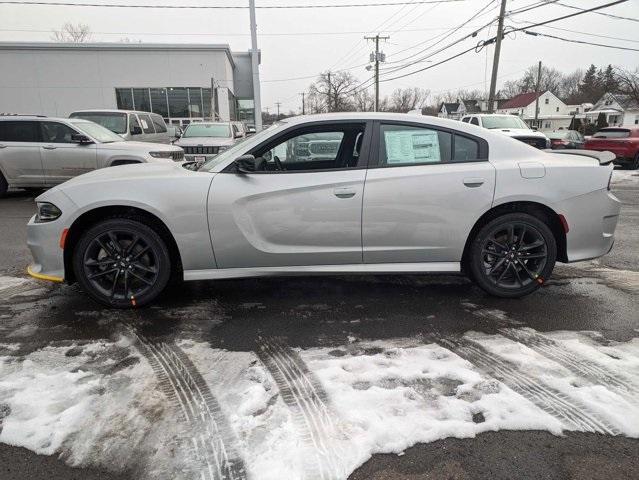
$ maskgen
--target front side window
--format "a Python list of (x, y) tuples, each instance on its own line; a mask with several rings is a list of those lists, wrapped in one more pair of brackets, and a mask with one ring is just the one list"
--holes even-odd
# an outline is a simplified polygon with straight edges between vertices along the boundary
[(140, 123), (145, 134), (151, 134), (155, 133), (155, 132), (151, 118), (147, 115), (139, 115), (138, 118), (139, 116)]
[(29, 121), (0, 121), (0, 141), (7, 142), (35, 142), (39, 141), (38, 128), (38, 123)]
[(72, 136), (77, 133), (74, 129), (64, 124), (56, 122), (41, 122), (41, 129), (42, 141), (48, 143), (73, 143)]
[(451, 143), (452, 135), (446, 132), (420, 127), (397, 125), (388, 125), (382, 124), (380, 132), (379, 159), (381, 166), (413, 165), (445, 162), (451, 159)]
[(258, 170), (267, 171), (303, 171), (326, 170), (357, 167), (360, 156), (365, 125), (341, 125), (303, 128), (287, 135), (281, 140), (253, 152), (258, 161)]

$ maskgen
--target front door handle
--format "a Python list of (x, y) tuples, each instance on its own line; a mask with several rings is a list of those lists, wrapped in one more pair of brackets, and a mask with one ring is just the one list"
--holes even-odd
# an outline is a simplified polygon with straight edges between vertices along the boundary
[(6, 148), (8, 146), (1, 144), (0, 145), (0, 149)]
[(56, 146), (52, 145), (44, 145), (43, 148), (49, 150), (53, 150), (57, 148)]
[(356, 192), (355, 188), (349, 187), (340, 187), (334, 189), (334, 195), (338, 197), (339, 198), (350, 198), (354, 196), (355, 196)]
[(470, 188), (475, 188), (481, 186), (486, 181), (482, 178), (474, 177), (470, 178), (464, 178), (463, 181), (464, 185)]

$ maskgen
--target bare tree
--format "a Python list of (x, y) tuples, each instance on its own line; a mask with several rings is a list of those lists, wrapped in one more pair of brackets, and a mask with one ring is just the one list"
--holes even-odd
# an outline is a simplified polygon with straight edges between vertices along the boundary
[(418, 87), (404, 89), (400, 88), (394, 90), (390, 97), (389, 106), (390, 111), (404, 113), (413, 110), (422, 108), (425, 104), (429, 95), (429, 91)]
[(615, 75), (618, 85), (618, 89), (619, 93), (627, 95), (632, 99), (639, 104), (639, 68), (631, 71), (617, 67), (615, 70)]
[(74, 43), (82, 43), (90, 41), (92, 34), (89, 26), (82, 23), (75, 25), (69, 22), (68, 22), (63, 25), (61, 29), (53, 32), (52, 39), (57, 42)]
[(355, 76), (349, 72), (344, 71), (334, 73), (326, 72), (319, 75), (317, 79), (309, 88), (309, 99), (312, 97), (321, 111), (336, 112), (352, 110), (354, 109), (353, 95), (359, 82)]
[(571, 73), (563, 75), (560, 82), (560, 86), (558, 96), (564, 100), (567, 104), (573, 104), (582, 103), (581, 84), (585, 72), (581, 69), (577, 69)]
[(353, 100), (355, 108), (358, 111), (366, 112), (374, 110), (374, 97), (368, 88), (355, 91), (353, 96)]

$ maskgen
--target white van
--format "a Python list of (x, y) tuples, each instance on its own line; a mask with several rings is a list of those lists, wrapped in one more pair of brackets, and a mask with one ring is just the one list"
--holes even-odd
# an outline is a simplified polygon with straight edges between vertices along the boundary
[(163, 118), (159, 115), (154, 113), (148, 112), (125, 110), (83, 110), (71, 113), (69, 118), (78, 118), (88, 120), (97, 123), (119, 135), (126, 140), (131, 140), (158, 143), (170, 143), (174, 138), (168, 130)]

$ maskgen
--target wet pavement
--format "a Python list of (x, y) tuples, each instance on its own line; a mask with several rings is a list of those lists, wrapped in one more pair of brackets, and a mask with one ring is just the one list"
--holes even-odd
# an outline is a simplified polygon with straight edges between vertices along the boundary
[[(488, 359), (487, 346), (468, 345), (467, 333), (476, 332), (489, 338), (521, 335), (515, 339), (583, 379), (626, 391), (622, 370), (616, 373), (580, 355), (566, 355), (556, 331), (575, 332), (598, 348), (626, 344), (639, 336), (639, 254), (639, 181), (617, 183), (613, 191), (624, 202), (615, 246), (610, 255), (594, 261), (559, 266), (541, 291), (522, 299), (506, 300), (489, 297), (461, 276), (338, 276), (232, 280), (186, 283), (166, 293), (158, 304), (141, 310), (118, 312), (98, 307), (75, 286), (54, 286), (32, 281), (0, 291), (0, 357), (24, 359), (47, 348), (64, 348), (69, 356), (80, 355), (105, 338), (117, 345), (120, 337), (127, 337), (134, 347), (119, 350), (102, 364), (92, 355), (82, 367), (107, 378), (142, 361), (157, 379), (157, 389), (178, 406), (188, 403), (193, 413), (175, 421), (193, 431), (200, 424), (193, 419), (201, 415), (220, 428), (227, 465), (210, 478), (246, 478), (246, 467), (240, 458), (241, 443), (223, 412), (225, 397), (211, 383), (205, 362), (194, 357), (191, 345), (205, 344), (211, 351), (247, 355), (249, 370), (255, 363), (264, 365), (281, 397), (282, 406), (292, 413), (292, 424), (316, 415), (318, 424), (332, 422), (317, 410), (298, 404), (303, 396), (311, 405), (330, 404), (333, 390), (324, 390), (321, 371), (310, 368), (320, 350), (336, 356), (349, 354), (354, 345), (362, 344), (358, 354), (375, 358), (392, 350), (387, 346), (399, 339), (443, 346), (477, 367), (483, 374), (497, 379), (553, 417), (565, 410), (564, 426), (589, 424), (596, 433), (569, 432), (562, 437), (539, 431), (488, 431), (466, 439), (445, 438), (412, 446), (402, 455), (378, 453), (351, 474), (352, 479), (615, 478), (637, 478), (639, 442), (622, 434), (621, 427), (600, 414), (587, 399), (563, 400), (563, 392), (547, 386), (544, 378), (530, 386), (516, 376), (518, 365), (504, 358), (497, 364)], [(107, 465), (81, 465), (72, 469), (63, 462), (70, 449), (64, 442), (54, 456), (37, 455), (21, 448), (0, 445), (0, 478), (137, 478), (138, 472), (127, 463), (114, 470)], [(29, 256), (25, 243), (24, 225), (33, 212), (32, 198), (17, 192), (0, 201), (0, 275), (21, 277)], [(329, 448), (330, 429), (313, 431), (313, 445)], [(307, 478), (336, 478), (320, 460), (318, 470)], [(203, 445), (198, 456), (216, 455), (217, 449)], [(305, 383), (308, 394), (301, 395), (300, 382)], [(442, 396), (448, 395), (440, 385), (434, 385)], [(463, 379), (453, 385), (453, 390), (464, 383)], [(376, 342), (383, 347), (364, 347)], [(574, 405), (585, 415), (576, 415)], [(553, 398), (562, 397), (561, 405)]]

